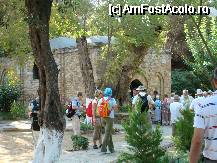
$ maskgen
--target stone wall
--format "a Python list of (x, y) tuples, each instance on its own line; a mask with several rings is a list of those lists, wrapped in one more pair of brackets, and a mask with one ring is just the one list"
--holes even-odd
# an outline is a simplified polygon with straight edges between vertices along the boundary
[[(161, 95), (166, 94), (170, 94), (171, 88), (171, 57), (168, 55), (162, 52), (159, 54), (152, 50), (151, 49), (144, 59), (144, 62), (140, 65), (141, 72), (133, 76), (133, 80), (137, 79), (141, 81), (146, 87), (149, 93), (151, 93), (156, 89)], [(69, 98), (76, 95), (78, 91), (84, 92), (84, 86), (81, 73), (78, 56), (78, 50), (74, 48), (70, 49), (66, 48), (64, 49), (60, 49), (53, 51), (56, 62), (58, 66), (59, 72), (59, 87), (61, 98), (64, 99)], [(24, 91), (24, 98), (28, 100), (33, 98), (37, 96), (37, 91), (39, 84), (39, 80), (33, 80), (33, 60), (29, 60), (25, 65), (23, 69), (19, 69), (17, 70), (20, 77), (22, 77)], [(99, 65), (98, 63), (99, 47), (95, 46), (89, 47), (91, 62), (92, 62), (95, 81), (97, 84), (105, 69), (105, 65), (103, 68), (103, 64)]]
[(157, 52), (153, 50), (149, 50), (149, 53), (145, 56), (144, 61), (141, 65), (140, 67), (141, 71), (141, 73), (137, 74), (134, 76), (132, 81), (136, 79), (140, 80), (144, 85), (146, 87), (149, 94), (153, 94), (153, 90), (157, 90), (161, 96), (162, 98), (164, 94), (166, 94), (170, 95), (171, 91), (171, 56), (162, 51), (159, 53), (155, 53)]

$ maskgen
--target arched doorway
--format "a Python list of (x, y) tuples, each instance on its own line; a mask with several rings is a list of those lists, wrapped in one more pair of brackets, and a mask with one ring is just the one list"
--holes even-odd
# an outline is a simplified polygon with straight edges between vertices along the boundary
[(133, 80), (130, 84), (130, 88), (131, 92), (130, 90), (130, 96), (133, 97), (133, 89), (138, 88), (138, 86), (143, 85), (142, 82), (137, 79)]

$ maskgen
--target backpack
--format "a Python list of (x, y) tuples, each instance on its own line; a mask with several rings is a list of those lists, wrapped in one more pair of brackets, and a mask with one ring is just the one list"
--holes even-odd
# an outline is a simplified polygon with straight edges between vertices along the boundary
[(40, 107), (39, 109), (39, 103), (35, 100), (33, 100), (32, 103), (33, 107), (32, 110), (34, 112), (35, 111), (39, 111)]
[(109, 103), (108, 103), (111, 98), (108, 98), (106, 101), (104, 98), (103, 96), (101, 104), (99, 105), (97, 110), (99, 115), (99, 116), (104, 118), (105, 117), (109, 117), (111, 110), (109, 110)]
[(149, 108), (147, 96), (149, 95), (147, 94), (144, 95), (146, 96), (141, 96), (139, 93), (138, 97), (139, 96), (142, 102), (141, 111), (141, 112), (148, 111)]
[(93, 117), (92, 108), (92, 100), (88, 105), (88, 106), (86, 110), (86, 115), (89, 117)]
[(75, 115), (75, 109), (72, 109), (72, 103), (70, 102), (71, 103), (67, 105), (66, 114), (67, 117), (70, 118)]

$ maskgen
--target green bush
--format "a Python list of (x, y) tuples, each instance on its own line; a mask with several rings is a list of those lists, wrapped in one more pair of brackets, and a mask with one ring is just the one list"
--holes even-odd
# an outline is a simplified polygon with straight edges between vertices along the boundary
[(193, 125), (194, 113), (188, 109), (181, 111), (182, 116), (176, 124), (176, 134), (174, 139), (173, 140), (177, 149), (180, 151), (185, 152), (190, 151), (191, 142), (194, 130)]
[(25, 106), (21, 104), (14, 101), (11, 107), (11, 114), (14, 119), (22, 119), (27, 118), (27, 110)]
[(126, 113), (130, 111), (131, 107), (130, 105), (123, 105), (122, 107), (121, 105), (120, 112), (125, 112), (123, 113), (127, 112)]
[(18, 100), (18, 99), (21, 95), (21, 89), (19, 85), (15, 85), (5, 84), (4, 85), (0, 85), (0, 111), (3, 112), (10, 112), (11, 106), (14, 101)]
[(88, 139), (82, 136), (78, 135), (73, 135), (71, 138), (71, 139), (73, 143), (73, 150), (86, 150), (87, 149), (89, 144)]
[(12, 114), (10, 113), (12, 112), (0, 112), (0, 121), (3, 120), (14, 120), (14, 118)]
[(95, 128), (90, 124), (81, 123), (80, 126), (80, 130), (84, 131), (93, 130)]
[(129, 148), (129, 152), (122, 153), (120, 157), (119, 158), (119, 162), (123, 162), (142, 163), (144, 162), (155, 163), (159, 162), (164, 155), (165, 154), (165, 150), (160, 147), (160, 144), (162, 140), (162, 135), (160, 131), (159, 126), (155, 129), (153, 130), (146, 111), (141, 114), (140, 109), (141, 111), (141, 104), (139, 104), (139, 106), (138, 104), (133, 112), (129, 112), (129, 120), (124, 123), (123, 126), (125, 130), (126, 134), (126, 140), (129, 145), (128, 150)]
[(191, 71), (185, 71), (177, 69), (172, 71), (172, 84), (171, 86), (172, 92), (175, 92), (180, 95), (181, 93), (182, 95), (182, 90), (186, 89), (189, 90), (189, 93), (194, 95), (196, 89), (200, 88), (204, 90), (208, 90), (212, 88), (212, 85), (211, 87), (209, 79), (205, 78), (204, 76), (198, 75)]

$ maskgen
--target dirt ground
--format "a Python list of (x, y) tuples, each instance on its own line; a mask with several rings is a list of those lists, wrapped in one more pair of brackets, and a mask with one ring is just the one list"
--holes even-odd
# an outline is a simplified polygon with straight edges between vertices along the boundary
[[(34, 148), (32, 132), (0, 132), (0, 163), (27, 163), (33, 159), (33, 152)], [(72, 149), (72, 145), (71, 138), (70, 138), (72, 134), (71, 132), (65, 132), (63, 148), (63, 153), (64, 155), (64, 151)], [(125, 139), (123, 134), (118, 134), (113, 136), (113, 142), (121, 140)], [(92, 138), (91, 134), (85, 135), (89, 140), (90, 144), (89, 148), (92, 148), (91, 138)], [(34, 136), (37, 137), (39, 133), (34, 133)]]

